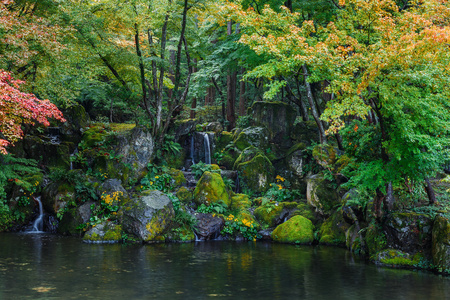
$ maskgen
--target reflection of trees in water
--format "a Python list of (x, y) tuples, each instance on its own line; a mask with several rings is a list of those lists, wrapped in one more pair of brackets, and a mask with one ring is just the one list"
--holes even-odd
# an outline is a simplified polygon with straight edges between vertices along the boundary
[(293, 298), (300, 299), (385, 299), (446, 299), (450, 290), (450, 279), (439, 277), (431, 274), (401, 270), (383, 269), (365, 263), (343, 249), (331, 247), (317, 247), (245, 242), (240, 243), (219, 241), (213, 242), (181, 244), (115, 245), (84, 244), (79, 239), (44, 235), (39, 237), (7, 234), (0, 237), (0, 299), (27, 297), (36, 297), (115, 298), (143, 299), (152, 298), (177, 298), (184, 299), (228, 295), (238, 298), (279, 299)]

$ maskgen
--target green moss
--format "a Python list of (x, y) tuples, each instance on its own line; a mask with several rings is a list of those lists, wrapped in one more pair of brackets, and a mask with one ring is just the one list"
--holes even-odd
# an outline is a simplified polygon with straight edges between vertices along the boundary
[(291, 155), (297, 151), (301, 150), (305, 150), (306, 146), (303, 142), (299, 142), (301, 143), (298, 143), (293, 146), (286, 152), (286, 156), (290, 156)]
[(256, 219), (265, 224), (269, 227), (272, 227), (276, 225), (276, 222), (283, 209), (284, 208), (280, 205), (275, 205), (271, 203), (264, 205), (256, 208), (254, 212)]
[(122, 236), (122, 228), (119, 224), (118, 226), (116, 226), (112, 229), (106, 231), (105, 233), (104, 240), (111, 241), (117, 241), (121, 240)]
[(311, 221), (301, 216), (295, 216), (276, 227), (276, 229), (272, 232), (272, 236), (273, 240), (278, 242), (285, 243), (305, 244), (309, 244), (313, 242), (314, 238), (313, 231), (313, 225)]
[(267, 135), (268, 133), (266, 129), (261, 127), (248, 127), (241, 131), (234, 141), (234, 145), (241, 151), (251, 146), (261, 149), (266, 149), (268, 146), (268, 140)]
[(419, 265), (419, 264), (424, 258), (423, 254), (417, 252), (414, 256), (395, 249), (387, 249), (381, 251), (376, 254), (376, 263), (393, 267), (415, 267)]
[(344, 246), (346, 245), (346, 238), (345, 234), (350, 226), (343, 218), (341, 209), (333, 213), (321, 226), (319, 232), (320, 237), (319, 242), (321, 244)]
[(198, 204), (206, 204), (215, 203), (220, 200), (224, 201), (227, 205), (229, 207), (231, 203), (227, 189), (220, 174), (206, 171), (202, 176), (198, 182), (196, 187), (194, 191), (194, 201)]
[(167, 153), (164, 156), (165, 161), (166, 159), (167, 164), (170, 168), (179, 169), (181, 169), (184, 165), (184, 164), (186, 157), (186, 151), (183, 149), (181, 149), (180, 152), (174, 153), (173, 152)]
[(111, 123), (110, 126), (111, 130), (121, 133), (121, 132), (125, 132), (130, 131), (136, 127), (136, 124), (132, 123)]
[(274, 176), (274, 169), (269, 159), (265, 156), (261, 154), (258, 154), (249, 161), (243, 162), (238, 164), (236, 169), (240, 172), (241, 178), (244, 184), (251, 190), (257, 193), (262, 193), (266, 192), (269, 188)]
[(220, 151), (222, 150), (229, 144), (233, 141), (233, 136), (231, 132), (223, 131), (218, 135), (217, 134), (216, 145), (216, 151)]
[(193, 195), (192, 191), (188, 190), (186, 187), (182, 186), (183, 187), (180, 187), (176, 193), (177, 198), (183, 203), (188, 203), (192, 201), (193, 199)]
[(386, 248), (387, 240), (386, 242), (386, 237), (383, 231), (377, 226), (372, 224), (367, 227), (367, 228), (365, 236), (365, 243), (370, 256), (374, 255), (378, 252)]
[(186, 179), (182, 171), (180, 170), (171, 168), (168, 173), (168, 174), (172, 177), (173, 181), (172, 185), (176, 186), (180, 186), (186, 183)]
[(185, 225), (182, 225), (184, 226), (172, 228), (170, 232), (167, 234), (167, 238), (171, 241), (187, 243), (185, 242), (191, 242), (195, 241), (195, 235), (193, 231), (189, 226)]
[(231, 209), (233, 210), (242, 211), (240, 210), (245, 210), (251, 207), (251, 200), (250, 200), (248, 195), (242, 194), (235, 194), (231, 199)]
[(294, 213), (294, 215), (300, 215), (310, 220), (314, 223), (316, 222), (316, 218), (313, 209), (308, 204), (304, 203), (300, 203), (298, 204), (297, 205), (297, 209)]

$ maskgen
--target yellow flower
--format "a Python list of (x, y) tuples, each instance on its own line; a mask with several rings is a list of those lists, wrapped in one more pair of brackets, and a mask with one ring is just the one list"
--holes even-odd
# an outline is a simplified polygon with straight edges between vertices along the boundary
[(155, 179), (158, 179), (159, 177), (160, 176), (155, 176)]
[(153, 183), (154, 182), (150, 181), (150, 185), (153, 185)]
[(285, 182), (284, 181), (286, 180), (284, 178), (279, 175), (276, 176), (277, 181)]
[(282, 190), (284, 188), (282, 186), (278, 184), (277, 187), (278, 185), (279, 190)]

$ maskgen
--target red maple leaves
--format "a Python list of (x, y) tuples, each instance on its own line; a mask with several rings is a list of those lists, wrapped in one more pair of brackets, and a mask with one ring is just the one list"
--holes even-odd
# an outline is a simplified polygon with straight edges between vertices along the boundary
[(0, 153), (6, 154), (7, 152), (5, 147), (22, 138), (23, 134), (21, 124), (34, 124), (34, 122), (38, 122), (46, 126), (50, 125), (49, 124), (48, 118), (54, 118), (62, 122), (66, 122), (62, 114), (55, 105), (48, 100), (39, 100), (34, 94), (24, 93), (19, 90), (20, 86), (25, 81), (15, 80), (10, 73), (0, 69)]

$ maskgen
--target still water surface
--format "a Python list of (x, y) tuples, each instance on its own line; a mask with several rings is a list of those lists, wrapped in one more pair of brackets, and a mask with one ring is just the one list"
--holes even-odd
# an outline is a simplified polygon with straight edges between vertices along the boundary
[(405, 299), (450, 299), (450, 278), (419, 272), (378, 268), (359, 259), (344, 249), (328, 247), (313, 247), (260, 243), (210, 242), (183, 244), (131, 245), (108, 244), (104, 245), (82, 243), (80, 239), (42, 234), (0, 234), (0, 299), (204, 299), (215, 298), (250, 299)]

